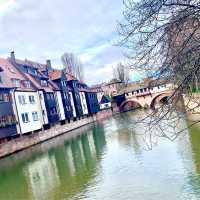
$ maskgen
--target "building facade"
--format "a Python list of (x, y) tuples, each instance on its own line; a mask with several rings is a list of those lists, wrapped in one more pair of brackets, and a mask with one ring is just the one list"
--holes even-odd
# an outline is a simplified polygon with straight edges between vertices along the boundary
[(41, 130), (43, 127), (42, 114), (42, 110), (41, 110), (39, 97), (37, 91), (21, 91), (19, 90), (14, 92), (14, 95), (16, 110), (17, 113), (19, 126), (18, 127), (18, 133), (22, 133), (21, 134), (32, 132), (37, 130)]
[(100, 109), (99, 104), (97, 97), (97, 93), (95, 92), (90, 91), (86, 92), (86, 99), (87, 103), (88, 111), (90, 115), (97, 114), (95, 113), (99, 112)]
[(61, 97), (64, 109), (65, 120), (66, 119), (70, 120), (77, 115), (73, 112), (76, 111), (72, 109), (74, 109), (74, 106), (71, 106), (75, 104), (70, 101), (73, 101), (73, 97), (72, 99), (70, 93), (70, 89), (67, 83), (67, 78), (64, 72), (60, 70), (51, 70), (48, 72), (49, 76), (54, 83), (58, 86), (61, 92)]
[(4, 78), (8, 79), (7, 80), (7, 85), (11, 85), (9, 86), (13, 88), (10, 92), (10, 96), (12, 96), (12, 106), (15, 117), (17, 130), (16, 131), (17, 134), (22, 134), (42, 129), (42, 122), (41, 118), (42, 112), (40, 105), (39, 98), (37, 91), (33, 86), (29, 80), (13, 65), (6, 59), (2, 59), (1, 61), (1, 65), (4, 70), (5, 74)]
[(43, 120), (44, 128), (47, 125), (53, 124), (59, 121), (62, 117), (60, 113), (59, 112), (59, 106), (60, 106), (62, 110), (62, 103), (56, 101), (60, 97), (57, 97), (57, 91), (59, 94), (59, 88), (54, 84), (50, 81), (49, 77), (40, 71), (46, 67), (46, 65), (26, 60), (20, 60), (15, 58), (14, 52), (11, 52), (11, 55), (9, 60), (12, 65), (13, 65), (27, 78), (30, 83), (35, 89), (38, 92), (40, 101), (40, 105), (43, 105), (41, 109), (42, 109)]
[(69, 75), (67, 76), (70, 78), (66, 79), (68, 80), (67, 83), (69, 86), (71, 90), (74, 103), (74, 105), (76, 112), (76, 117), (80, 117), (83, 116), (83, 113), (81, 100), (79, 92), (79, 81), (73, 77), (70, 77), (69, 76)]
[(16, 135), (17, 133), (16, 123), (16, 119), (14, 113), (14, 111), (12, 105), (13, 101), (12, 98), (12, 94), (11, 96), (13, 89), (11, 83), (8, 78), (6, 74), (7, 62), (5, 59), (0, 59), (0, 141), (5, 139)]
[(100, 110), (99, 103), (97, 96), (97, 92), (88, 87), (85, 83), (79, 81), (72, 75), (60, 70), (52, 69), (50, 60), (47, 60), (47, 64), (42, 64), (25, 59), (25, 60), (16, 59), (13, 51), (10, 56), (8, 59), (0, 59), (0, 141), (10, 138), (25, 134), (33, 133), (45, 129), (49, 128), (53, 125), (59, 123), (64, 124), (68, 119), (69, 123), (71, 119), (76, 120), (86, 116), (95, 114)]
[(86, 99), (86, 95), (84, 94), (86, 94), (84, 90), (81, 90), (79, 93), (81, 101), (82, 111), (83, 111), (83, 115), (88, 115), (88, 111)]

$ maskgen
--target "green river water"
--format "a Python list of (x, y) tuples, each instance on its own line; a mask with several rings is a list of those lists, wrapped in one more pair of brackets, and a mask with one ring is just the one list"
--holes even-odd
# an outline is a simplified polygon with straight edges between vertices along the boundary
[[(87, 126), (43, 143), (21, 152), (0, 160), (0, 200), (27, 200), (31, 199), (40, 200), (191, 200), (200, 200), (200, 129), (193, 127), (192, 129), (184, 131), (183, 135), (179, 137), (173, 142), (164, 138), (157, 138), (153, 143), (153, 149), (149, 149), (149, 142), (144, 133), (144, 126), (135, 124), (134, 120), (139, 113), (129, 112), (114, 117), (99, 123)], [(164, 127), (165, 131), (171, 131)], [(182, 121), (183, 124), (187, 122)]]

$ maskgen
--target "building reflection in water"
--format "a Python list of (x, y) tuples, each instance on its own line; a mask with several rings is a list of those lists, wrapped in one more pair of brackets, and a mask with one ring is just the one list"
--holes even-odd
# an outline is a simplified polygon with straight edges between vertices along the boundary
[(200, 198), (200, 193), (199, 195), (200, 185), (200, 144), (200, 127), (195, 125), (196, 126), (191, 127), (189, 131), (189, 141), (191, 148), (190, 161), (192, 162), (187, 162), (188, 165), (194, 168), (194, 172), (192, 173), (188, 173), (188, 182), (191, 186), (194, 192), (198, 198), (199, 200)]
[[(41, 199), (39, 200), (48, 199), (67, 199), (84, 191), (95, 178), (98, 173), (99, 163), (101, 159), (106, 143), (103, 126), (99, 124), (90, 129), (87, 133), (78, 136), (70, 140), (63, 141), (62, 145), (56, 146), (52, 146), (45, 152), (37, 153), (31, 160), (15, 161), (14, 164), (7, 167), (0, 171), (0, 199), (4, 199), (8, 200), (14, 197), (17, 199)], [(20, 166), (16, 166), (19, 162)]]
[(116, 121), (117, 131), (118, 141), (120, 145), (126, 148), (132, 148), (137, 158), (138, 155), (138, 159), (141, 156), (142, 152), (144, 149), (144, 144), (143, 135), (139, 134), (135, 132), (135, 125), (134, 115), (130, 112), (130, 114), (129, 112), (122, 114), (120, 117), (115, 119)]

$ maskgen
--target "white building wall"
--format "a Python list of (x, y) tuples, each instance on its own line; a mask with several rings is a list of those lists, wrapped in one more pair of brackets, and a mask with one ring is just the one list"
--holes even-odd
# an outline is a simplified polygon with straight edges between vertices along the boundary
[(85, 92), (79, 92), (80, 97), (81, 101), (82, 111), (83, 109), (83, 114), (86, 115), (88, 114), (87, 102), (86, 101)]
[(111, 102), (107, 102), (109, 103), (100, 104), (100, 109), (104, 109), (111, 108)]
[(73, 117), (76, 117), (76, 112), (73, 98), (72, 92), (69, 92), (71, 104), (73, 111)]
[(97, 92), (97, 97), (99, 104), (101, 100), (103, 95), (104, 95), (104, 92)]
[[(11, 91), (12, 101), (12, 105), (14, 114), (17, 122), (19, 121), (17, 110), (16, 102), (15, 99), (15, 95), (14, 91)], [(20, 129), (19, 125), (16, 126), (17, 130), (17, 133), (20, 134)]]
[[(18, 120), (19, 124), (16, 126), (19, 126), (18, 129), (22, 134), (33, 131), (41, 129), (43, 126), (42, 112), (40, 104), (39, 96), (37, 92), (26, 92), (16, 91), (14, 94), (15, 98), (16, 112), (17, 110)], [(27, 114), (28, 118), (28, 121), (24, 122), (23, 119), (22, 114)], [(19, 99), (19, 96), (23, 96), (25, 100), (25, 103), (22, 104)], [(35, 101), (32, 103), (30, 102), (29, 97), (29, 96), (33, 96)], [(34, 120), (33, 115), (36, 111), (37, 115), (37, 120)]]
[(25, 175), (27, 182), (28, 182), (32, 192), (31, 194), (32, 199), (51, 199), (53, 191), (55, 191), (55, 188), (59, 187), (60, 182), (57, 168), (56, 161), (54, 156), (48, 157), (44, 156), (38, 159), (37, 159), (26, 166), (26, 171)]
[(65, 120), (66, 119), (65, 116), (64, 108), (61, 95), (60, 91), (56, 91), (55, 96), (56, 98), (57, 108), (59, 115), (60, 120)]
[(38, 93), (40, 100), (40, 104), (42, 112), (42, 116), (41, 116), (43, 120), (43, 124), (48, 124), (48, 117), (46, 107), (44, 97), (44, 95), (43, 91), (38, 91)]

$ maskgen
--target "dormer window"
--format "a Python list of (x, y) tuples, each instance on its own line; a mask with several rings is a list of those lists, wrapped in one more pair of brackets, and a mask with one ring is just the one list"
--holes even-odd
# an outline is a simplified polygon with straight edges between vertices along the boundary
[(14, 87), (20, 87), (20, 80), (18, 79), (12, 79), (12, 80)]
[(31, 86), (31, 85), (30, 81), (24, 81), (24, 87), (26, 88), (30, 88)]
[(45, 87), (49, 86), (47, 84), (47, 81), (45, 80), (41, 80), (41, 86)]
[(8, 93), (0, 93), (0, 102), (10, 102), (10, 97)]

